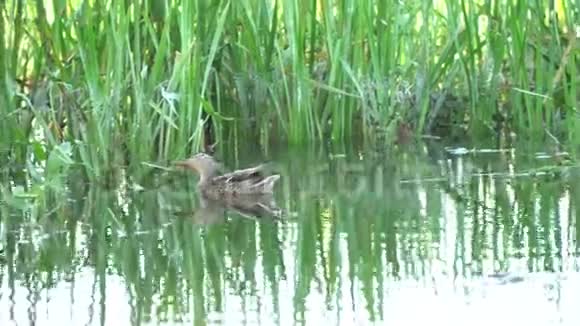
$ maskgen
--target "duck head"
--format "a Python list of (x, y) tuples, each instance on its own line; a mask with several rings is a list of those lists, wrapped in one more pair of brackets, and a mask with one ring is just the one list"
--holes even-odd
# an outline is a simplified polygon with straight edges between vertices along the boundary
[(221, 166), (213, 157), (207, 154), (203, 153), (199, 153), (188, 159), (174, 162), (174, 165), (183, 168), (197, 172), (200, 175), (201, 181), (205, 181), (217, 175), (217, 173)]

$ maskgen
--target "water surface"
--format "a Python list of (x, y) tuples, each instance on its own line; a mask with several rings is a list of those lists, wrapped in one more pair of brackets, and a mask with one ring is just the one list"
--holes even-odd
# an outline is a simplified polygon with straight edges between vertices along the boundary
[[(146, 180), (125, 179), (114, 189), (71, 181), (66, 191), (44, 186), (1, 201), (0, 325), (222, 324), (229, 325), (359, 324), (433, 325), (579, 325), (580, 279), (577, 206), (580, 202), (578, 168), (563, 163), (558, 154), (531, 146), (490, 151), (488, 147), (437, 146), (397, 151), (393, 150), (342, 148), (237, 153), (221, 156), (229, 167), (245, 167), (267, 159), (282, 176), (273, 199), (283, 216), (253, 215), (256, 205), (227, 207), (201, 201), (195, 189), (196, 176), (177, 172), (156, 171)], [(26, 187), (13, 179), (9, 185), (14, 193)]]

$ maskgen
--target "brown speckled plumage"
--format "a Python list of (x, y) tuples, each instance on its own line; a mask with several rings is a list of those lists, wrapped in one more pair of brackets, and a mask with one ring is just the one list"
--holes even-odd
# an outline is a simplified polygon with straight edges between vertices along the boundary
[(196, 171), (200, 177), (198, 188), (203, 194), (209, 197), (229, 196), (253, 194), (265, 194), (272, 193), (276, 181), (281, 177), (278, 174), (266, 176), (264, 173), (264, 166), (261, 165), (220, 175), (219, 172), (221, 165), (211, 155), (200, 153), (186, 160), (175, 162), (175, 165), (191, 170)]

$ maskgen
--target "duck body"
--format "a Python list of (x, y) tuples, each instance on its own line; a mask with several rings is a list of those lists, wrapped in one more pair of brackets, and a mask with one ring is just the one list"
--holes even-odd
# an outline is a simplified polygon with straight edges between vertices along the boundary
[(260, 165), (253, 167), (222, 174), (219, 173), (221, 166), (213, 157), (207, 154), (201, 153), (186, 160), (175, 162), (175, 165), (191, 170), (196, 171), (200, 177), (197, 187), (200, 192), (208, 198), (222, 198), (230, 196), (237, 196), (263, 194), (269, 194), (273, 193), (274, 186), (280, 176), (276, 174), (272, 175), (266, 175), (264, 169), (264, 165)]

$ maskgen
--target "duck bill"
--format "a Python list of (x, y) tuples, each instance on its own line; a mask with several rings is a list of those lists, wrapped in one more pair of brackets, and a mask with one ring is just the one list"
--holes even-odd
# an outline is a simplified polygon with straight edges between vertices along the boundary
[(183, 160), (181, 161), (174, 161), (173, 164), (174, 166), (187, 169), (193, 170), (197, 170), (194, 163), (188, 160)]

